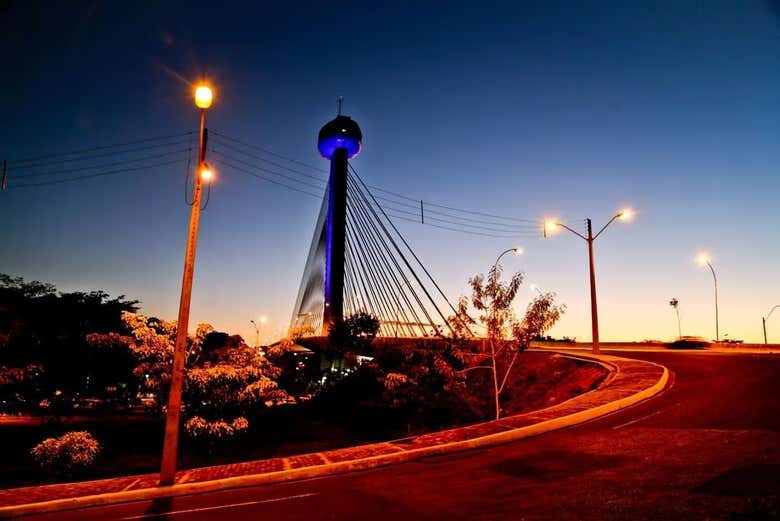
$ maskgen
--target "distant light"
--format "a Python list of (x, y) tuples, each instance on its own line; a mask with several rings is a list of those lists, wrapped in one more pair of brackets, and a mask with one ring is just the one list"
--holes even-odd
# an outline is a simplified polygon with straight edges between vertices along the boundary
[(622, 210), (618, 213), (618, 217), (620, 220), (627, 221), (631, 220), (634, 217), (635, 213), (632, 209), (628, 208)]
[(266, 323), (267, 319), (267, 317), (265, 316), (261, 316), (259, 319), (260, 323), (262, 324)]
[(211, 106), (213, 98), (213, 94), (212, 89), (205, 85), (201, 85), (196, 88), (195, 93), (195, 100), (196, 106), (202, 109), (207, 109)]
[(201, 179), (204, 181), (209, 181), (213, 179), (214, 178), (214, 174), (211, 168), (205, 166), (201, 169), (200, 173)]

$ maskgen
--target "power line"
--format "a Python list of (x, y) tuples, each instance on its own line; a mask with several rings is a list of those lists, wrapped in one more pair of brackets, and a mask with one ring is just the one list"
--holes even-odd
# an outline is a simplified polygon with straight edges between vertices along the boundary
[(318, 180), (318, 184), (314, 184), (311, 182), (303, 181), (299, 179), (270, 169), (255, 165), (246, 161), (226, 155), (225, 153), (214, 148), (211, 152), (221, 157), (221, 158), (236, 162), (250, 168), (273, 175), (277, 176), (292, 182), (298, 183), (307, 187), (319, 190), (323, 189), (327, 183), (325, 180)]
[[(498, 215), (477, 211), (463, 209), (434, 203), (426, 202), (425, 205), (446, 209), (453, 211), (493, 218), (524, 223), (537, 223), (537, 221), (532, 219), (523, 219)], [(376, 186), (367, 184), (367, 186), (376, 190), (408, 200), (417, 202), (421, 199), (411, 197)]]
[(193, 134), (193, 131), (182, 133), (143, 139), (129, 142), (113, 144), (70, 151), (69, 152), (55, 153), (48, 154), (35, 157), (15, 160), (10, 160), (8, 164), (19, 166), (23, 163), (35, 162), (44, 159), (59, 157), (63, 157), (73, 155), (114, 148), (129, 146), (144, 143), (163, 140)]
[(45, 172), (39, 172), (17, 175), (16, 178), (27, 178), (47, 176), (53, 176), (89, 170), (115, 167), (130, 163), (148, 160), (157, 159), (189, 151), (191, 149), (180, 149), (151, 156), (147, 156), (138, 158), (127, 159), (117, 162), (106, 163), (79, 167), (62, 170)]
[(223, 138), (218, 137), (217, 140), (220, 146), (223, 146), (252, 158), (275, 166), (300, 175), (319, 181), (324, 181), (323, 176), (317, 176), (298, 170), (264, 158), (255, 154), (249, 153), (224, 141)]
[[(480, 223), (484, 221), (463, 219), (455, 217), (458, 221), (436, 217), (432, 217), (428, 215), (426, 220), (451, 224), (497, 232), (528, 232), (534, 230), (538, 230), (539, 224), (533, 226), (529, 225), (513, 225), (497, 223), (487, 223), (494, 225), (489, 227), (478, 224), (471, 224), (471, 222)], [(414, 211), (398, 208), (387, 203), (382, 203), (382, 207), (389, 210), (419, 217), (420, 224), (424, 224), (419, 207)], [(451, 217), (449, 214), (432, 211), (426, 211), (426, 214), (443, 215)], [(384, 199), (377, 196), (377, 199), (385, 200)], [(415, 206), (408, 205), (410, 208)]]
[[(128, 154), (130, 153), (164, 147), (179, 145), (188, 143), (187, 139), (166, 143), (162, 143), (153, 145), (149, 145), (126, 150), (114, 151), (91, 155), (86, 157), (79, 157), (67, 158), (59, 160), (30, 165), (16, 166), (21, 170), (28, 170), (50, 165), (59, 165), (63, 163), (85, 161), (104, 157)], [(100, 148), (108, 148), (106, 147), (97, 147)]]
[[(464, 209), (451, 206), (428, 202), (423, 200), (424, 205), (460, 213), (503, 220), (511, 222), (529, 224), (539, 225), (538, 220), (532, 219), (524, 219), (499, 215), (485, 212)], [(212, 133), (240, 145), (253, 149), (258, 150), (264, 153), (311, 169), (323, 173), (328, 171), (323, 169), (284, 155), (273, 152), (265, 148), (228, 136), (221, 132), (213, 131)], [(366, 185), (366, 186), (392, 196), (398, 197), (419, 204), (420, 198), (412, 197), (392, 191), (373, 185)], [(443, 215), (453, 218), (470, 219), (467, 217), (445, 214)], [(436, 210), (426, 210), (426, 212), (436, 213)], [(264, 161), (269, 161), (266, 159), (260, 159)]]
[(252, 171), (232, 164), (228, 162), (223, 162), (224, 165), (237, 171), (277, 185), (321, 200), (323, 196), (322, 194), (318, 194), (312, 193), (270, 178), (263, 176)]
[(8, 186), (8, 189), (16, 189), (34, 187), (38, 187), (79, 181), (93, 178), (143, 170), (184, 162), (185, 158), (180, 158), (180, 159), (148, 165), (144, 165), (136, 167), (97, 173), (70, 178), (17, 185)]
[(235, 138), (230, 137), (217, 131), (212, 131), (213, 135), (219, 136), (241, 145), (260, 151), (269, 155), (295, 163), (313, 170), (327, 173), (327, 170), (306, 163), (274, 152), (259, 146), (251, 144)]

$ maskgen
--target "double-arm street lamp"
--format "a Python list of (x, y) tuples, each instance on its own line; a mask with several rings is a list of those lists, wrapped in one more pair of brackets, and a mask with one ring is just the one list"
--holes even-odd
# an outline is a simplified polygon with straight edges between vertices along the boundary
[(598, 316), (597, 305), (593, 243), (606, 229), (613, 222), (618, 219), (625, 221), (630, 220), (634, 213), (631, 209), (624, 209), (614, 215), (594, 236), (592, 229), (592, 222), (590, 218), (586, 219), (587, 227), (587, 235), (583, 235), (564, 224), (553, 220), (546, 221), (544, 225), (544, 235), (552, 234), (560, 228), (565, 229), (586, 241), (588, 249), (589, 265), (591, 306), (592, 330), (592, 352), (596, 354), (600, 352)]
[(780, 304), (774, 306), (765, 317), (762, 317), (763, 332), (765, 345), (768, 345), (767, 338), (766, 323), (772, 314), (774, 310), (780, 307)]
[(706, 253), (700, 253), (697, 257), (698, 264), (703, 267), (705, 266), (709, 268), (712, 274), (714, 283), (715, 312), (715, 324), (716, 334), (715, 341), (719, 343), (719, 323), (718, 300), (718, 279), (710, 258)]
[(212, 105), (213, 95), (212, 91), (208, 86), (202, 85), (197, 87), (194, 93), (195, 103), (200, 110), (198, 165), (194, 181), (194, 188), (186, 247), (182, 285), (174, 348), (173, 365), (171, 376), (160, 477), (160, 485), (173, 485), (177, 466), (178, 445), (187, 336), (195, 258), (197, 244), (202, 190), (204, 181), (209, 182), (214, 175), (205, 162), (207, 132), (205, 128), (205, 112)]

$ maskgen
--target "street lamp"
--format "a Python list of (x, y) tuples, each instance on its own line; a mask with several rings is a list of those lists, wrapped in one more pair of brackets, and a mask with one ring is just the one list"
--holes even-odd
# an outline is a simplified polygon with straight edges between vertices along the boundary
[(765, 317), (762, 317), (763, 332), (765, 345), (769, 344), (768, 343), (767, 340), (766, 323), (772, 314), (774, 310), (780, 307), (780, 304), (774, 306)]
[(594, 255), (593, 243), (606, 229), (614, 220), (629, 221), (634, 215), (634, 211), (628, 208), (620, 211), (616, 214), (594, 235), (592, 231), (592, 222), (590, 218), (586, 219), (587, 227), (587, 236), (586, 236), (555, 220), (547, 220), (544, 224), (544, 236), (546, 237), (554, 233), (560, 228), (565, 229), (586, 241), (588, 248), (591, 307), (592, 329), (592, 352), (596, 354), (600, 353), (599, 332), (595, 276)]
[(169, 397), (167, 409), (164, 441), (160, 477), (160, 485), (173, 485), (176, 472), (184, 371), (188, 325), (200, 213), (200, 209), (203, 181), (207, 182), (213, 178), (213, 172), (205, 163), (207, 132), (205, 125), (205, 112), (212, 105), (213, 95), (211, 88), (201, 84), (195, 89), (194, 96), (196, 106), (200, 109), (199, 144), (197, 175), (194, 176), (194, 187), (187, 241), (175, 342)]
[(705, 266), (709, 267), (713, 277), (714, 285), (715, 311), (716, 343), (719, 342), (719, 326), (718, 322), (719, 318), (718, 305), (718, 280), (709, 255), (705, 253), (700, 253), (696, 259), (698, 264), (703, 267)]
[[(260, 347), (260, 336), (259, 327), (257, 323), (252, 319), (250, 322), (254, 327), (256, 333), (255, 342), (255, 347)], [(260, 316), (259, 320), (261, 324), (265, 324), (266, 320), (266, 316)]]
[(512, 252), (516, 255), (521, 255), (525, 252), (524, 251), (521, 247), (516, 247), (505, 250), (498, 257), (493, 265), (493, 270), (495, 271), (501, 258), (506, 254)]

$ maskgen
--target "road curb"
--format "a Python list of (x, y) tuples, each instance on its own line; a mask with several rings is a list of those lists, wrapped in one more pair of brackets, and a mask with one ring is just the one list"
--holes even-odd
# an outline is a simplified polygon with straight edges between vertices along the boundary
[[(594, 407), (530, 425), (464, 440), (405, 450), (401, 449), (394, 453), (371, 456), (353, 460), (259, 474), (239, 476), (167, 486), (116, 492), (0, 507), (0, 517), (4, 518), (46, 513), (74, 509), (209, 492), (232, 488), (238, 488), (313, 478), (413, 461), (424, 457), (498, 445), (523, 439), (585, 422), (625, 408), (645, 400), (661, 392), (667, 384), (669, 373), (667, 368), (651, 362), (643, 362), (663, 369), (661, 376), (654, 384), (632, 394)], [(561, 350), (556, 353), (569, 357), (597, 363), (610, 369), (610, 376), (596, 389), (573, 398), (564, 403), (572, 402), (578, 398), (602, 391), (614, 381), (619, 372), (619, 365), (610, 360), (636, 361), (620, 357), (574, 353)]]

